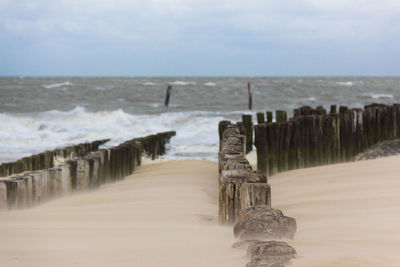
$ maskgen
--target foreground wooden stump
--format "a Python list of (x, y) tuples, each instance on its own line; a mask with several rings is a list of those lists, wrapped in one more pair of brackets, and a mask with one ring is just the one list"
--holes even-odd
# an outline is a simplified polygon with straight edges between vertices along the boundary
[(279, 241), (252, 241), (248, 246), (247, 251), (247, 255), (250, 259), (250, 262), (245, 267), (283, 267), (291, 264), (291, 260), (296, 257), (296, 250), (285, 242)]
[(243, 240), (252, 240), (256, 239), (261, 240), (266, 240), (286, 238), (293, 239), (297, 228), (295, 219), (290, 217), (284, 216), (282, 212), (269, 206), (252, 206), (254, 207), (249, 207), (243, 210), (240, 215), (240, 221), (236, 223), (233, 230), (235, 237), (238, 237)]

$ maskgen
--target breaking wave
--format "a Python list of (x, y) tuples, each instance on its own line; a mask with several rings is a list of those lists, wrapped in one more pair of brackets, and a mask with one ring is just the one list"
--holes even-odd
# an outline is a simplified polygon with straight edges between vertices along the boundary
[(43, 85), (43, 87), (47, 89), (51, 89), (65, 86), (69, 86), (73, 85), (72, 83), (67, 81), (68, 82), (58, 83), (47, 85)]

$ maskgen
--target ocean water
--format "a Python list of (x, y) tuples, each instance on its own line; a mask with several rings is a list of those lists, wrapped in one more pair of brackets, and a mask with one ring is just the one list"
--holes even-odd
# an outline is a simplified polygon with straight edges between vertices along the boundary
[[(390, 104), (400, 102), (400, 78), (348, 77), (327, 78), (323, 77), (306, 78), (302, 77), (282, 78), (268, 77), (264, 78), (220, 77), (207, 78), (181, 77), (88, 78), (74, 77), (42, 78), (12, 77), (0, 78), (0, 162), (13, 161), (22, 157), (58, 147), (106, 138), (113, 139), (105, 146), (112, 146), (132, 138), (169, 130), (177, 130), (177, 136), (172, 139), (166, 158), (196, 158), (216, 160), (218, 148), (218, 122), (223, 119), (240, 120), (242, 113), (254, 114), (259, 111), (283, 109), (291, 114), (293, 109), (302, 105), (316, 106), (321, 105), (327, 108), (332, 104), (345, 105), (356, 107), (375, 102)], [(249, 112), (247, 108), (247, 82), (252, 82), (253, 94), (253, 111)], [(173, 86), (169, 108), (163, 106), (167, 85)]]

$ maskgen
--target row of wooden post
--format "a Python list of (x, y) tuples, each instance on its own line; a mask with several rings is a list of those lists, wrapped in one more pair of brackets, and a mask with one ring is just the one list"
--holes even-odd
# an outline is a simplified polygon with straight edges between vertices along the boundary
[(109, 141), (111, 139), (106, 139), (104, 140), (99, 140), (92, 142), (79, 144), (74, 146), (70, 146), (59, 149), (48, 151), (38, 154), (23, 158), (14, 162), (9, 162), (0, 164), (0, 177), (4, 177), (9, 176), (13, 174), (28, 171), (33, 171), (46, 169), (54, 167), (54, 164), (58, 159), (63, 160), (73, 159), (75, 157), (79, 156), (83, 156), (91, 152), (99, 150), (99, 146)]
[(286, 111), (276, 111), (276, 122), (269, 121), (263, 122), (259, 119), (259, 124), (254, 126), (254, 143), (257, 149), (257, 167), (262, 173), (270, 175), (279, 172), (294, 169), (350, 161), (354, 160), (356, 155), (373, 145), (386, 140), (392, 140), (400, 137), (400, 104), (389, 105), (377, 104), (366, 105), (363, 109), (356, 108), (350, 109), (342, 105), (337, 113), (337, 106), (332, 105), (328, 113), (323, 107), (312, 108), (307, 106), (294, 110), (294, 116), (287, 121)]
[(165, 145), (171, 137), (175, 135), (175, 132), (165, 132), (140, 138), (136, 138), (109, 149), (102, 149), (68, 160), (57, 166), (45, 169), (28, 172), (6, 178), (0, 179), (0, 210), (22, 208), (26, 208), (38, 203), (67, 194), (74, 191), (79, 191), (86, 190), (97, 187), (101, 184), (122, 179), (126, 176), (130, 175), (134, 171), (135, 167), (141, 164), (142, 156), (146, 155), (154, 159), (165, 153)]
[(224, 224), (227, 223), (232, 224), (236, 222), (239, 218), (241, 210), (250, 207), (258, 205), (271, 205), (271, 191), (266, 176), (252, 169), (249, 163), (245, 157), (246, 151), (247, 136), (243, 134), (244, 130), (243, 124), (240, 123), (236, 125), (232, 124), (228, 121), (222, 121), (219, 123), (220, 149), (218, 160), (219, 176), (219, 221)]

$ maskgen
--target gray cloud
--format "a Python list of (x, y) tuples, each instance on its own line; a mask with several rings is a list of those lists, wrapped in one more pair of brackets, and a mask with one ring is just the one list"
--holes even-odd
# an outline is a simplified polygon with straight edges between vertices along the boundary
[[(0, 65), (0, 74), (22, 74), (20, 65), (30, 66), (42, 62), (53, 65), (52, 69), (41, 66), (31, 70), (24, 68), (25, 73), (45, 75), (46, 73), (63, 74), (62, 64), (76, 65), (77, 74), (97, 74), (102, 75), (122, 73), (128, 75), (216, 74), (242, 74), (319, 75), (318, 71), (326, 69), (322, 74), (378, 74), (399, 75), (398, 63), (389, 60), (384, 74), (371, 62), (396, 53), (399, 42), (400, 18), (400, 4), (396, 0), (371, 1), (330, 0), (320, 1), (315, 0), (245, 1), (234, 0), (228, 1), (202, 1), (162, 0), (144, 1), (66, 0), (52, 1), (48, 0), (26, 1), (0, 0), (0, 12), (1, 56), (5, 59)], [(93, 57), (102, 62), (120, 62), (120, 68), (114, 69), (79, 63), (83, 61), (90, 62)], [(362, 62), (361, 66), (353, 64), (340, 66), (350, 58), (354, 61)], [(127, 63), (141, 61), (141, 67)], [(240, 65), (253, 65), (241, 71)], [(284, 69), (283, 62), (292, 66)], [(198, 65), (192, 66), (187, 61)], [(328, 62), (335, 65), (328, 67)], [(125, 70), (129, 65), (130, 71)]]

